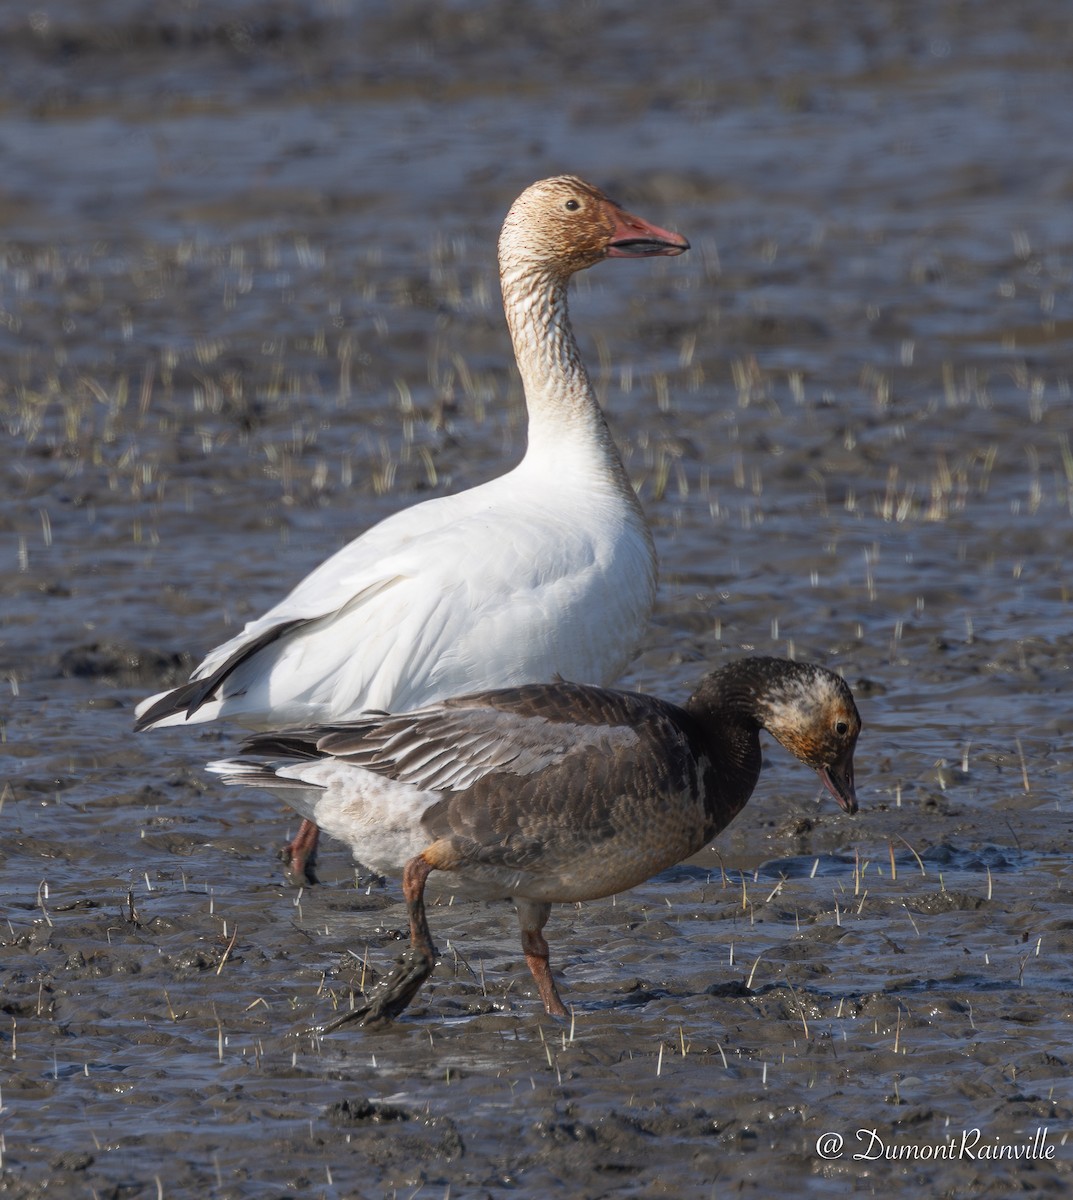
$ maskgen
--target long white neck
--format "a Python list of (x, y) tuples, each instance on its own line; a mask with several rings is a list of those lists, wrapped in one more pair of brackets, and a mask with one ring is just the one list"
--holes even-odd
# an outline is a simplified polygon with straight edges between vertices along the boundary
[(537, 457), (544, 461), (586, 459), (595, 470), (612, 476), (616, 486), (622, 484), (633, 494), (580, 355), (569, 318), (566, 281), (529, 263), (524, 266), (504, 266), (501, 274), (504, 308), (525, 395), (529, 418), (527, 458)]

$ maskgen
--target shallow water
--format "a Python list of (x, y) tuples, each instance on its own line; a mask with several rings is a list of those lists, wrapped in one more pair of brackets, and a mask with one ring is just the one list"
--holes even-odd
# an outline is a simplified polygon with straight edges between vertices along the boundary
[[(0, 453), (2, 864), (0, 1188), (6, 1196), (696, 1196), (770, 1193), (772, 1173), (803, 1192), (955, 1195), (1064, 1190), (1070, 1176), (1073, 901), (1070, 874), (1073, 457), (1070, 412), (1073, 254), (1069, 21), (1050, 4), (830, 6), (810, 15), (792, 4), (626, 6), (367, 4), (166, 6), (63, 0), (37, 13), (0, 15)], [(294, 822), (275, 802), (222, 789), (201, 767), (235, 744), (230, 729), (131, 735), (135, 701), (169, 682), (356, 532), (404, 504), (496, 475), (522, 451), (525, 421), (496, 293), (494, 242), (507, 205), (530, 180), (566, 169), (583, 174), (694, 244), (682, 259), (603, 265), (577, 280), (572, 309), (584, 352), (656, 535), (663, 571), (657, 617), (625, 684), (680, 698), (708, 665), (751, 650), (820, 660), (847, 675), (866, 722), (857, 757), (861, 814), (846, 819), (775, 746), (753, 802), (708, 852), (617, 899), (555, 911), (548, 932), (574, 1022), (562, 1026), (539, 1015), (507, 908), (439, 905), (430, 916), (443, 961), (410, 1013), (389, 1032), (308, 1033), (394, 956), (405, 919), (395, 888), (357, 881), (340, 847), (323, 847), (318, 889), (287, 889), (271, 856)], [(937, 1157), (966, 1131), (1010, 1152), (1043, 1131), (1054, 1157)]]

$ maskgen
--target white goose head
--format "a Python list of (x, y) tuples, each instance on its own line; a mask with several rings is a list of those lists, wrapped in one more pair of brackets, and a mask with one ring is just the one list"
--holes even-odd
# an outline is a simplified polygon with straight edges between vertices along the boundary
[(541, 180), (528, 187), (516, 200), (505, 218), (499, 242), (500, 263), (502, 272), (545, 273), (560, 282), (608, 257), (642, 257), (678, 255), (689, 249), (689, 243), (683, 236), (663, 229), (624, 210), (597, 187), (568, 174)]

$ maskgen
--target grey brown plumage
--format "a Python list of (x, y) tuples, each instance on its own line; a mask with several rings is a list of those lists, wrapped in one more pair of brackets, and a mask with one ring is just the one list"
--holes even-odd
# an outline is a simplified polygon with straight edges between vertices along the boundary
[[(759, 733), (763, 727), (820, 776), (846, 813), (857, 811), (852, 757), (862, 723), (846, 682), (822, 667), (766, 657), (737, 661), (705, 676), (684, 706), (648, 696), (559, 681), (461, 696), (408, 714), (367, 716), (354, 722), (254, 736), (243, 747), (257, 759), (211, 764), (228, 782), (277, 788), (308, 817), (349, 844), (360, 860), (382, 870), (401, 871), (411, 924), (411, 949), (403, 964), (363, 1006), (332, 1024), (387, 1019), (403, 1011), (436, 960), (423, 905), (424, 884), (433, 870), (452, 874), (452, 890), (463, 896), (512, 898), (517, 906), (525, 955), (548, 1013), (566, 1012), (550, 972), (543, 930), (553, 903), (594, 899), (624, 890), (700, 850), (741, 811), (753, 792), (762, 766)], [(382, 780), (379, 790), (369, 787), (370, 774)]]

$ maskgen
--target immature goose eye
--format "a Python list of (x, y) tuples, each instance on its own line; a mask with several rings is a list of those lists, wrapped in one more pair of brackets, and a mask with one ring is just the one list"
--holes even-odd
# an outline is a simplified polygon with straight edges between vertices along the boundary
[(565, 201), (565, 208), (569, 211), (577, 211), (581, 206), (578, 200), (572, 198)]
[(849, 731), (849, 726), (847, 722), (843, 720), (840, 720), (836, 723), (835, 728), (837, 733), (844, 736)]

